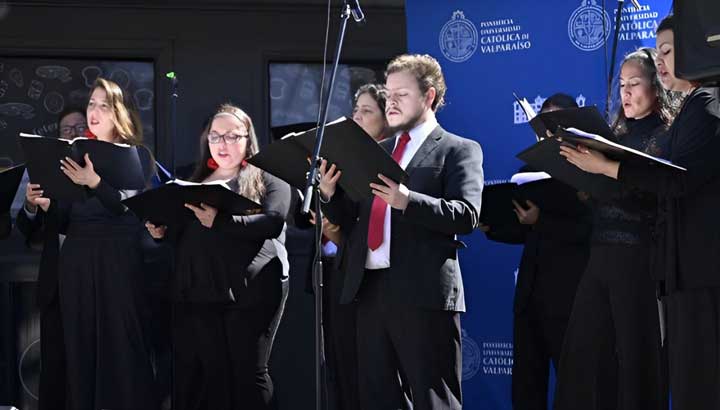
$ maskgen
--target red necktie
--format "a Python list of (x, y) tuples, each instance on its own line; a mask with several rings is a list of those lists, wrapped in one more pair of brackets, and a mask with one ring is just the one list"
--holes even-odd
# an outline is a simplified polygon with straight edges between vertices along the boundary
[[(384, 200), (377, 196), (375, 196), (372, 204), (369, 222), (368, 233), (368, 246), (370, 250), (376, 250), (383, 243), (384, 225), (384, 221), (387, 208), (387, 204)], [(392, 154), (392, 157), (398, 164), (402, 158), (403, 154), (410, 139), (409, 133), (405, 132), (401, 136)]]

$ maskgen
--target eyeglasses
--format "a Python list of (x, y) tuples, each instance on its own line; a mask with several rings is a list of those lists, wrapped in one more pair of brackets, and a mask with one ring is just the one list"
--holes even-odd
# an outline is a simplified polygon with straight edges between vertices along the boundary
[(211, 144), (217, 144), (223, 141), (228, 145), (233, 144), (237, 144), (241, 138), (245, 138), (249, 135), (242, 135), (227, 133), (223, 135), (214, 132), (208, 133), (208, 142)]
[(83, 124), (76, 124), (78, 125), (70, 126), (64, 126), (60, 128), (60, 133), (64, 136), (72, 135), (74, 130), (77, 134), (81, 135), (86, 131), (87, 127), (87, 125)]

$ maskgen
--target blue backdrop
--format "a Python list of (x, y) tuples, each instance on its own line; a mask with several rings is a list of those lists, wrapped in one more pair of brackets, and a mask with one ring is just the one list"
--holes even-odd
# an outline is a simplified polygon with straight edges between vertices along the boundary
[[(484, 151), (485, 183), (508, 179), (521, 165), (514, 155), (536, 140), (512, 93), (525, 97), (537, 108), (550, 94), (562, 92), (575, 96), (580, 106), (594, 104), (604, 111), (613, 30), (617, 1), (575, 0), (540, 1), (536, 0), (406, 0), (408, 49), (412, 53), (429, 53), (441, 62), (448, 86), (447, 105), (439, 114), (439, 121), (449, 131), (479, 141)], [(463, 388), (465, 409), (499, 410), (510, 409), (510, 384), (512, 360), (512, 300), (521, 247), (491, 243), (479, 232), (464, 239), (470, 248), (460, 254), (469, 311), (462, 317), (463, 337)], [(617, 59), (640, 46), (654, 46), (656, 25), (671, 10), (671, 0), (640, 0), (641, 8), (636, 10), (628, 0), (622, 15)]]

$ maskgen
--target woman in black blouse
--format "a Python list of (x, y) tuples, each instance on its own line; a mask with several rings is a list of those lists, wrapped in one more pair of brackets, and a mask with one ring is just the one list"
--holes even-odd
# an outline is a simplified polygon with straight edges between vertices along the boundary
[(669, 15), (658, 27), (657, 40), (658, 54), (657, 63), (661, 81), (666, 88), (686, 94), (682, 106), (669, 131), (669, 160), (688, 169), (684, 173), (643, 163), (609, 161), (600, 153), (590, 150), (586, 153), (566, 151), (568, 159), (586, 171), (616, 179), (625, 187), (657, 194), (660, 200), (658, 223), (656, 227), (658, 234), (653, 269), (660, 280), (660, 287), (667, 310), (667, 340), (672, 408), (678, 410), (720, 409), (720, 369), (720, 339), (720, 244), (720, 236), (715, 222), (720, 204), (720, 103), (718, 87), (701, 87), (697, 84), (674, 76), (674, 19)]
[[(615, 409), (626, 410), (667, 408), (663, 384), (660, 334), (654, 283), (649, 260), (657, 208), (656, 196), (633, 191), (618, 190), (611, 198), (591, 198), (593, 214), (590, 257), (577, 291), (564, 341), (559, 367), (555, 409)], [(658, 82), (653, 49), (642, 49), (628, 55), (623, 61), (620, 72), (620, 87), (621, 107), (614, 125), (618, 142), (654, 156), (666, 156), (666, 129), (670, 119), (667, 93)], [(563, 148), (562, 156), (571, 150)]]
[[(201, 158), (192, 179), (197, 182), (228, 181), (229, 186), (239, 194), (261, 204), (261, 210), (252, 215), (230, 215), (204, 204), (186, 206), (196, 215), (196, 220), (183, 227), (169, 227), (167, 232), (176, 249), (176, 262), (173, 289), (173, 295), (176, 305), (173, 332), (175, 367), (175, 392), (174, 405), (176, 409), (265, 409), (276, 408), (268, 365), (272, 345), (283, 311), (288, 292), (288, 261), (285, 246), (285, 221), (290, 205), (290, 187), (285, 182), (246, 163), (244, 159), (258, 153), (258, 144), (251, 118), (240, 109), (231, 105), (222, 105), (201, 137)], [(165, 236), (166, 227), (147, 223), (147, 228), (156, 240)]]

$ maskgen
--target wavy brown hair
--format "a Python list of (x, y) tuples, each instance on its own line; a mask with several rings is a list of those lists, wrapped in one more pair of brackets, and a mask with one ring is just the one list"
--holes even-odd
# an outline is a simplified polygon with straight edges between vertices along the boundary
[(112, 120), (115, 126), (115, 132), (116, 136), (121, 138), (123, 142), (132, 145), (141, 145), (143, 140), (143, 131), (141, 122), (138, 114), (133, 106), (132, 100), (128, 94), (124, 92), (118, 84), (110, 80), (99, 77), (95, 81), (91, 90), (91, 95), (97, 88), (106, 91), (108, 103), (112, 109), (113, 116)]
[(403, 71), (407, 71), (416, 78), (421, 92), (424, 96), (432, 86), (436, 91), (436, 95), (431, 105), (431, 109), (436, 112), (444, 106), (445, 102), (444, 98), (447, 88), (440, 64), (435, 58), (427, 54), (422, 55), (418, 54), (411, 55), (405, 54), (394, 58), (388, 65), (385, 72), (385, 77), (393, 73)]
[[(251, 118), (240, 108), (231, 104), (227, 103), (220, 106), (203, 131), (200, 138), (200, 157), (190, 181), (199, 182), (204, 180), (212, 174), (213, 170), (207, 167), (208, 160), (211, 156), (208, 140), (208, 135), (212, 127), (212, 123), (217, 116), (227, 114), (231, 115), (238, 119), (247, 128), (248, 132), (245, 157), (248, 158), (256, 154), (259, 150), (259, 146), (256, 134)], [(248, 163), (247, 165), (241, 168), (237, 176), (237, 193), (260, 204), (265, 194), (265, 188), (262, 176), (262, 170)]]

